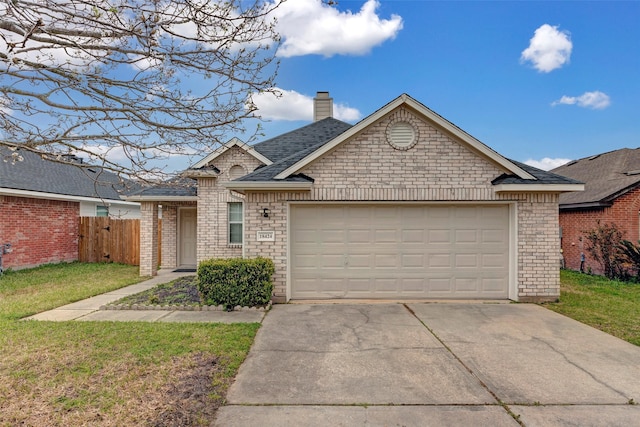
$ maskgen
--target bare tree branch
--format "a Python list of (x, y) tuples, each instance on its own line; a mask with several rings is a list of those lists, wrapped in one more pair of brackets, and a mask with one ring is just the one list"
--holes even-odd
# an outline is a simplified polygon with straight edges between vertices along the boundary
[(0, 0), (0, 144), (55, 157), (61, 153), (83, 153), (107, 169), (130, 176), (149, 177), (161, 170), (169, 157), (176, 155), (209, 153), (219, 143), (227, 140), (231, 133), (245, 130), (246, 120), (253, 117), (251, 94), (273, 90), (277, 67), (275, 53), (279, 40), (271, 13), (283, 0), (229, 0)]

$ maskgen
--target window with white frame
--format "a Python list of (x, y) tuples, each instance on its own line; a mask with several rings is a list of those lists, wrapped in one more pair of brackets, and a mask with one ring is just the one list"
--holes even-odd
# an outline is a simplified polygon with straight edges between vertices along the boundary
[(230, 202), (228, 204), (229, 244), (236, 245), (241, 245), (243, 242), (243, 202)]

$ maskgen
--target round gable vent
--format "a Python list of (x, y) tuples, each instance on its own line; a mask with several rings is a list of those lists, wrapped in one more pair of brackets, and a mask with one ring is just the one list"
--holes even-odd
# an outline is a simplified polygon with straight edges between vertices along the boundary
[(229, 179), (232, 180), (239, 178), (245, 175), (247, 173), (246, 172), (243, 166), (239, 165), (233, 165), (229, 170)]
[(406, 121), (398, 121), (390, 124), (387, 129), (387, 139), (390, 145), (399, 150), (408, 150), (416, 144), (417, 140), (417, 133), (415, 127), (410, 123)]

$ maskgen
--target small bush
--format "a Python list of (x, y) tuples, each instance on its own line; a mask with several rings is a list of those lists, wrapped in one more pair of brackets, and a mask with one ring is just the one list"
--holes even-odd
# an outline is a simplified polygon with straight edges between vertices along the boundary
[(229, 259), (212, 259), (201, 262), (198, 267), (198, 288), (206, 305), (223, 305), (226, 309), (231, 310), (236, 306), (246, 306), (250, 307), (264, 305), (270, 301), (273, 289), (272, 276), (274, 272), (274, 264), (270, 259), (264, 258), (247, 259), (237, 258)]
[(614, 223), (608, 224), (602, 224), (597, 220), (597, 226), (591, 230), (582, 231), (586, 239), (586, 250), (595, 261), (599, 263), (605, 276), (610, 279), (622, 279), (628, 276), (624, 263), (624, 255), (622, 247), (622, 243), (624, 236), (624, 232), (620, 230)]

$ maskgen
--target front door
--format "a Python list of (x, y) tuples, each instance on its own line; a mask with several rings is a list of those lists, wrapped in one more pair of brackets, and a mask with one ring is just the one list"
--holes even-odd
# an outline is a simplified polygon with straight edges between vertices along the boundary
[(197, 210), (190, 208), (188, 209), (179, 209), (179, 226), (178, 247), (179, 251), (178, 258), (178, 263), (180, 267), (195, 267), (197, 263), (196, 245), (197, 233)]

